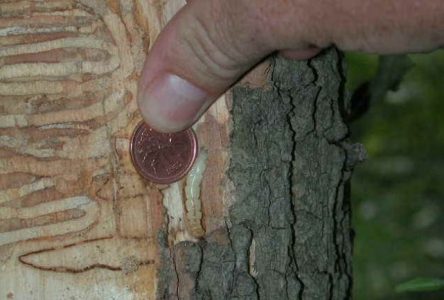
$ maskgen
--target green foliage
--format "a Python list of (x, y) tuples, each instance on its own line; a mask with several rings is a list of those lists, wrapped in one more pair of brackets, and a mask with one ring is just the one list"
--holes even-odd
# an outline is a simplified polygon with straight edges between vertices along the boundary
[(388, 55), (384, 56), (380, 56), (379, 60), (378, 69), (376, 74), (371, 80), (369, 89), (371, 93), (371, 103), (374, 103), (376, 101), (381, 101), (389, 91), (396, 91), (398, 88), (400, 83), (404, 76), (414, 65), (411, 59), (406, 55)]
[[(360, 119), (351, 124), (352, 140), (363, 143), (368, 152), (368, 160), (356, 168), (352, 181), (352, 190), (353, 220), (356, 233), (354, 254), (355, 298), (359, 300), (392, 299), (415, 299), (440, 300), (444, 299), (444, 291), (395, 294), (395, 286), (411, 278), (444, 278), (444, 168), (444, 51), (438, 51), (430, 54), (409, 55), (415, 65), (405, 76), (396, 92), (390, 92), (382, 99), (373, 102), (368, 112)], [(378, 57), (353, 54), (347, 57), (350, 82), (347, 86), (354, 88), (371, 79), (378, 70)]]
[(444, 288), (444, 279), (432, 278), (418, 278), (399, 284), (396, 288), (396, 292), (400, 293), (405, 292), (409, 292), (430, 291), (434, 291), (443, 290)]
[(371, 80), (375, 75), (377, 71), (378, 63), (378, 55), (367, 55), (356, 53), (346, 53), (347, 69), (347, 80), (346, 87), (351, 91), (355, 90), (359, 86), (365, 82)]

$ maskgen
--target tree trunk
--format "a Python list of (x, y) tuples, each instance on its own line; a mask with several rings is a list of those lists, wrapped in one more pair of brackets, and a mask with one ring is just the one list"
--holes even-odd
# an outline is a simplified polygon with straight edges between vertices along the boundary
[[(0, 296), (10, 299), (278, 299), (351, 299), (351, 240), (349, 196), (347, 188), (351, 168), (362, 153), (346, 141), (348, 132), (341, 115), (345, 106), (344, 83), (341, 55), (333, 49), (308, 62), (296, 62), (274, 59), (259, 66), (229, 93), (223, 96), (194, 127), (199, 140), (198, 168), (191, 171), (187, 178), (166, 187), (143, 181), (134, 169), (128, 151), (132, 130), (141, 119), (136, 106), (137, 82), (146, 52), (165, 23), (184, 2), (177, 0), (162, 2), (139, 0), (56, 0), (52, 1), (0, 1), (0, 266)], [(191, 208), (187, 203), (188, 177), (198, 178), (198, 172), (203, 172), (199, 197)]]
[(164, 266), (162, 270), (160, 294), (161, 298), (232, 299), (350, 299), (352, 283), (351, 259), (352, 245), (348, 183), (351, 168), (361, 154), (359, 147), (351, 147), (346, 141), (348, 131), (342, 120), (341, 112), (344, 99), (343, 88), (344, 81), (341, 57), (337, 51), (331, 50), (308, 62), (294, 62), (277, 59), (273, 60), (269, 87), (253, 88), (238, 86), (233, 89), (232, 130), (230, 145), (231, 160), (228, 175), (234, 186), (232, 193), (234, 200), (229, 209), (225, 227), (208, 234), (205, 239), (196, 243), (184, 242), (176, 244), (172, 251), (167, 249), (164, 243)]

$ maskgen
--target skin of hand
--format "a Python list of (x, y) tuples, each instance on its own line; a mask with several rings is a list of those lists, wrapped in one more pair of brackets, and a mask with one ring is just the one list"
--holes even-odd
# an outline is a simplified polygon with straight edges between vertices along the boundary
[(334, 0), (328, 1), (306, 0), (194, 0), (183, 7), (166, 26), (155, 42), (146, 59), (139, 85), (138, 105), (145, 122), (161, 132), (175, 132), (188, 128), (208, 109), (210, 105), (246, 72), (267, 56), (276, 51), (287, 57), (297, 59), (308, 59), (319, 53), (321, 49), (334, 45), (344, 51), (359, 51), (382, 54), (429, 51), (444, 46), (444, 0), (422, 0)]

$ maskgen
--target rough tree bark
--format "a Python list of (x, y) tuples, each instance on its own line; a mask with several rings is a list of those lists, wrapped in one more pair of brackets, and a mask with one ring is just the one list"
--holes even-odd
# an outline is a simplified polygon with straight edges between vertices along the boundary
[(347, 142), (348, 131), (341, 115), (345, 99), (343, 87), (344, 81), (341, 57), (337, 51), (331, 50), (308, 62), (292, 62), (279, 59), (272, 60), (270, 88), (251, 88), (239, 86), (234, 88), (232, 113), (233, 127), (230, 143), (231, 159), (228, 175), (234, 185), (233, 195), (235, 199), (229, 210), (226, 227), (209, 234), (206, 239), (196, 243), (184, 242), (175, 245), (173, 251), (164, 251), (164, 263), (159, 294), (162, 298), (231, 299), (351, 299), (352, 277), (351, 255), (352, 247), (348, 185), (352, 166), (362, 157), (362, 149)]
[(347, 143), (348, 132), (340, 114), (346, 105), (341, 54), (333, 49), (308, 62), (292, 62), (274, 58), (257, 68), (229, 93), (223, 96), (195, 126), (201, 152), (207, 154), (200, 167), (204, 174), (198, 204), (191, 210), (186, 201), (187, 178), (168, 186), (155, 185), (142, 180), (132, 166), (128, 151), (130, 133), (141, 119), (136, 106), (137, 82), (145, 55), (156, 36), (167, 21), (185, 2), (180, 0), (158, 1), (132, 0), (84, 0), (18, 1), (0, 0), (0, 267), (0, 296), (12, 299), (351, 299), (351, 238), (349, 198), (347, 185), (353, 165), (361, 156), (360, 148)]

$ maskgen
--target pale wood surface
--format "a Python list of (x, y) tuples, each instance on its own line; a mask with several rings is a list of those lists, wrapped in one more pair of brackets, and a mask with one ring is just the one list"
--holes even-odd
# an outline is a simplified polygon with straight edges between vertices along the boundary
[(172, 245), (181, 241), (193, 241), (225, 224), (224, 217), (231, 202), (230, 183), (225, 174), (229, 158), (228, 150), (230, 119), (228, 96), (224, 96), (195, 127), (201, 148), (208, 153), (201, 189), (201, 214), (186, 211), (185, 180), (169, 186), (156, 186), (142, 180), (131, 164), (128, 148), (130, 134), (140, 119), (136, 106), (137, 82), (145, 56), (152, 42), (167, 21), (186, 2), (179, 0), (158, 1), (154, 0), (62, 0), (30, 1), (2, 0), (0, 7), (0, 299), (155, 299), (159, 261), (157, 234), (161, 227), (168, 232), (168, 242)]

